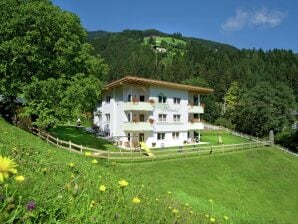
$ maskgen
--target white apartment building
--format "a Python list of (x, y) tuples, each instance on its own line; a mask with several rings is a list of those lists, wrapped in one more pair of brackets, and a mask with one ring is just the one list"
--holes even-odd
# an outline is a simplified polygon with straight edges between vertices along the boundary
[(200, 100), (200, 95), (212, 93), (212, 89), (161, 81), (130, 76), (127, 76), (105, 86), (102, 93), (102, 99), (100, 104), (94, 114), (94, 124), (98, 126), (105, 135), (113, 137), (117, 140), (118, 146), (129, 148), (139, 147), (139, 142), (145, 142), (148, 148), (157, 147), (161, 147), (178, 146), (190, 143), (194, 143), (200, 141), (200, 131), (205, 127), (200, 119), (200, 114), (204, 113), (204, 105)]

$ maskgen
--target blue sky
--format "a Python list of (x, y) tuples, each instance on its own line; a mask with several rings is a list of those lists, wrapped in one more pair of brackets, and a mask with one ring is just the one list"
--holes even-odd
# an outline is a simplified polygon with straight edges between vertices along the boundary
[(112, 31), (116, 32), (125, 29), (147, 29), (154, 28), (167, 33), (179, 32), (186, 36), (191, 36), (220, 42), (230, 44), (239, 48), (262, 48), (266, 50), (276, 48), (291, 49), (295, 52), (298, 52), (298, 1), (294, 0), (211, 0), (204, 1), (196, 0), (158, 0), (117, 0), (53, 0), (54, 4), (59, 6), (63, 9), (73, 12), (79, 16), (84, 27), (89, 31), (100, 30)]

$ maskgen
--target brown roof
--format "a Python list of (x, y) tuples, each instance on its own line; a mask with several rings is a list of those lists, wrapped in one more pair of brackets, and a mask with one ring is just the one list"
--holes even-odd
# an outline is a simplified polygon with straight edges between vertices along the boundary
[(213, 89), (200, 87), (188, 85), (169, 82), (158, 80), (143, 78), (132, 76), (127, 76), (104, 86), (104, 90), (107, 90), (118, 87), (124, 84), (146, 85), (153, 86), (160, 86), (169, 88), (187, 90), (187, 91), (196, 92), (203, 94), (208, 94), (213, 92), (214, 91)]

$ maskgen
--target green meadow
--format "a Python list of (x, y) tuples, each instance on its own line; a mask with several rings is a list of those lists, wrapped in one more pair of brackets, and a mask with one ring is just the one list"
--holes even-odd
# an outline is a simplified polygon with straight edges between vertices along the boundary
[[(199, 157), (183, 158), (142, 163), (116, 163), (112, 161), (100, 160), (84, 155), (74, 154), (67, 151), (47, 144), (39, 138), (10, 125), (0, 119), (0, 154), (13, 160), (17, 165), (18, 174), (11, 174), (0, 183), (0, 223), (279, 223), (297, 223), (298, 195), (297, 191), (298, 181), (298, 167), (297, 158), (272, 147), (267, 147), (222, 154), (215, 154)], [(25, 181), (15, 181), (16, 175), (25, 176)]]

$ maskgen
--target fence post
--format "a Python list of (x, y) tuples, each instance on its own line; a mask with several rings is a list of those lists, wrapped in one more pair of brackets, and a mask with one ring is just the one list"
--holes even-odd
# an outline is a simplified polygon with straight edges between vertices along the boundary
[(71, 139), (69, 142), (69, 151), (71, 151)]
[(56, 141), (57, 141), (56, 144), (58, 148), (59, 145), (59, 138), (57, 136)]
[(80, 148), (80, 152), (83, 153), (83, 146), (81, 144)]

